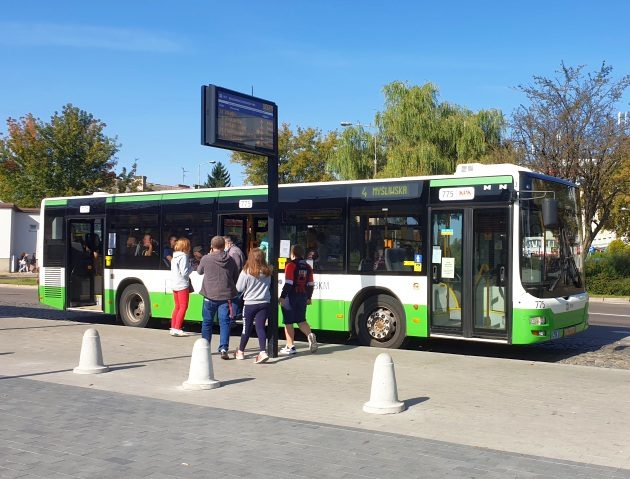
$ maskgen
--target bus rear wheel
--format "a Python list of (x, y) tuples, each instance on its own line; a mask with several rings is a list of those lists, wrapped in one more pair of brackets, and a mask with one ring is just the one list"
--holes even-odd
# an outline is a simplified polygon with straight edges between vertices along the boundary
[(131, 284), (124, 289), (119, 300), (119, 311), (121, 320), (126, 326), (139, 327), (145, 327), (150, 319), (150, 302), (148, 293), (142, 284)]
[(402, 344), (405, 338), (404, 312), (399, 302), (391, 296), (383, 294), (368, 297), (358, 308), (355, 318), (355, 329), (360, 345), (384, 348), (399, 348)]

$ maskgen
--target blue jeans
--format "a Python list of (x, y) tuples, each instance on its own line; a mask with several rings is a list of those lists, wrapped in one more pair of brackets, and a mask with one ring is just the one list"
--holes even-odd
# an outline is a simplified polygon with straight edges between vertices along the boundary
[(202, 310), (202, 315), (203, 319), (202, 326), (202, 337), (210, 342), (212, 335), (212, 327), (215, 314), (218, 312), (218, 316), (220, 329), (220, 342), (218, 351), (229, 349), (230, 323), (228, 303), (228, 300), (215, 301), (204, 298)]

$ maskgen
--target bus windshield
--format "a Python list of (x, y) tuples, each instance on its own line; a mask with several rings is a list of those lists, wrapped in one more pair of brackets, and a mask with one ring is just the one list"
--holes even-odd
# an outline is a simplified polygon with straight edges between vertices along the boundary
[[(558, 297), (581, 293), (585, 291), (579, 258), (581, 241), (576, 200), (577, 188), (564, 184), (523, 174), (521, 183), (520, 208), (520, 267), (522, 284), (527, 292), (538, 298)], [(550, 228), (545, 228), (542, 215), (542, 202), (545, 197), (558, 199), (558, 224)]]

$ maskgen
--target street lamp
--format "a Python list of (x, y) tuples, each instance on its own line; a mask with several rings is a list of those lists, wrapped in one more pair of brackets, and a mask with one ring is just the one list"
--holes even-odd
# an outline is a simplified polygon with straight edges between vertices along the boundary
[(341, 127), (351, 127), (349, 126), (359, 127), (363, 129), (369, 128), (374, 130), (374, 177), (376, 177), (377, 171), (377, 130), (372, 124), (366, 125), (359, 123), (355, 123), (344, 121), (340, 122)]
[(201, 166), (205, 164), (211, 164), (209, 165), (216, 164), (216, 162), (215, 160), (211, 160), (211, 161), (202, 162), (198, 164), (198, 182), (197, 187), (200, 188), (201, 188)]

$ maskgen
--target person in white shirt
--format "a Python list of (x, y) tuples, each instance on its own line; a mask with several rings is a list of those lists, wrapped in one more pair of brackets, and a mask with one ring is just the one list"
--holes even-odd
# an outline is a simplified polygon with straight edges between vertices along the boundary
[(190, 334), (183, 331), (184, 318), (189, 304), (189, 289), (190, 283), (189, 276), (191, 272), (191, 266), (189, 258), (190, 248), (190, 242), (187, 238), (183, 237), (178, 239), (174, 242), (174, 250), (171, 262), (171, 286), (173, 290), (174, 300), (175, 306), (172, 315), (171, 322), (170, 335), (178, 337), (187, 336)]

